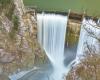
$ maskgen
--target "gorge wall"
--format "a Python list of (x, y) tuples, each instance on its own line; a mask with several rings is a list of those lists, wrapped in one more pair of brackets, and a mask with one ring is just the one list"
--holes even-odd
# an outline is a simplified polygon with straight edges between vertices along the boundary
[(22, 70), (27, 69), (33, 68), (34, 64), (37, 64), (44, 63), (46, 58), (45, 54), (44, 54), (45, 52), (43, 51), (38, 43), (37, 36), (37, 28), (36, 17), (33, 12), (33, 14), (27, 13), (22, 0), (1, 0), (0, 3), (0, 12), (1, 10), (0, 17), (0, 75), (5, 74), (3, 75), (7, 75), (12, 74), (12, 73), (17, 71), (18, 72)]

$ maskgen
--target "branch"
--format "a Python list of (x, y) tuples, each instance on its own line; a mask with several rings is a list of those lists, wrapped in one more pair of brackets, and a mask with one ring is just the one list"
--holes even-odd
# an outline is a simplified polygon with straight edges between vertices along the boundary
[[(89, 30), (83, 26), (84, 29), (88, 32), (90, 37), (92, 37), (96, 39), (100, 42), (100, 39), (94, 34), (95, 33)], [(93, 25), (92, 24), (92, 26), (93, 26)]]

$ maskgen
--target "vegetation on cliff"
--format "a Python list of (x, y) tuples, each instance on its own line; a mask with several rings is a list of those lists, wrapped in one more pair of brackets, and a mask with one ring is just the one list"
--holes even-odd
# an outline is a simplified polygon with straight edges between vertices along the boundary
[(37, 41), (37, 25), (35, 20), (32, 20), (32, 17), (37, 17), (32, 15), (31, 14), (26, 12), (27, 11), (22, 12), (22, 5), (24, 8), (22, 1), (23, 0), (0, 0), (0, 31), (0, 75), (3, 74), (4, 74), (8, 75), (14, 73), (12, 72), (20, 71), (28, 69), (33, 68), (35, 63), (43, 63), (45, 61), (45, 57), (46, 57), (43, 50), (41, 48)]
[(13, 26), (10, 32), (9, 33), (10, 38), (13, 39), (14, 39), (17, 33), (18, 33), (19, 27), (18, 29), (19, 25), (19, 21), (17, 16), (15, 14), (12, 19), (13, 25)]
[(0, 9), (1, 13), (0, 13), (1, 15), (2, 13), (5, 14), (6, 18), (7, 16), (9, 20), (12, 20), (12, 17), (14, 13), (15, 6), (13, 2), (13, 0), (0, 0)]

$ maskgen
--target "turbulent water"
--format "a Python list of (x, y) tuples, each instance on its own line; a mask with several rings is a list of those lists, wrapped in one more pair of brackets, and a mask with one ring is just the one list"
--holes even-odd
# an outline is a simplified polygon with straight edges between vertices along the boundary
[(58, 15), (52, 14), (39, 14), (37, 15), (38, 27), (38, 33), (39, 31), (38, 36), (38, 38), (39, 42), (46, 52), (46, 53), (52, 64), (54, 69), (54, 71), (50, 78), (53, 80), (53, 79), (56, 80), (62, 80), (62, 75), (64, 75), (64, 74), (67, 70), (66, 68), (65, 70), (64, 61), (64, 51), (65, 39), (67, 20), (67, 16)]
[[(47, 55), (52, 63), (52, 64), (54, 68), (54, 73), (51, 75), (53, 75), (52, 79), (57, 80), (63, 80), (62, 78), (63, 76), (63, 72), (64, 74), (66, 70), (67, 72), (68, 66), (65, 70), (65, 67), (63, 63), (64, 61), (64, 51), (65, 37), (67, 26), (66, 27), (67, 21), (67, 16), (64, 16), (52, 14), (42, 14), (40, 15), (39, 13), (38, 17), (39, 25), (38, 33), (39, 31), (38, 39), (40, 43), (43, 47), (45, 50)], [(92, 54), (92, 52), (95, 53), (100, 53), (100, 48), (99, 44), (100, 38), (100, 27), (98, 27), (97, 22), (94, 21), (91, 19), (85, 19), (84, 17), (81, 27), (79, 39), (78, 46), (76, 54), (76, 59), (72, 61), (71, 65), (74, 62), (79, 63), (81, 58), (84, 58), (84, 54), (85, 54), (87, 50), (88, 52), (90, 47), (91, 51)], [(99, 24), (100, 22), (100, 21), (98, 21)], [(71, 67), (70, 65), (69, 67)]]
[[(87, 45), (92, 49), (90, 50), (96, 51), (94, 52), (99, 53), (100, 51), (100, 46), (98, 45), (100, 45), (98, 40), (96, 39), (100, 39), (100, 35), (99, 37), (100, 33), (100, 27), (98, 27), (96, 22), (91, 19), (85, 20), (87, 19), (83, 19), (83, 20), (80, 33), (79, 41), (77, 50), (76, 61), (77, 62), (79, 63), (80, 62), (79, 58), (80, 59), (85, 57), (83, 56), (86, 50), (87, 51), (88, 50)], [(99, 21), (98, 22), (99, 24)]]

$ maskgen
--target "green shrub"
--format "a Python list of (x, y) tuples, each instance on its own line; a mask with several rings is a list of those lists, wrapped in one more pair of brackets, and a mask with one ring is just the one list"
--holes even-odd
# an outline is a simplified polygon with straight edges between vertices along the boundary
[(14, 15), (12, 19), (14, 25), (11, 30), (9, 34), (11, 39), (14, 39), (16, 35), (17, 31), (18, 33), (19, 27), (18, 29), (19, 24), (19, 20), (17, 16)]
[(12, 4), (8, 6), (10, 8), (6, 10), (5, 15), (9, 20), (13, 20), (12, 19), (15, 7), (14, 4)]
[(15, 6), (14, 5), (13, 0), (0, 0), (0, 11), (4, 13), (6, 17), (10, 20), (12, 20), (12, 16), (14, 11)]
[(5, 7), (13, 1), (11, 0), (0, 0), (0, 3), (2, 7)]

